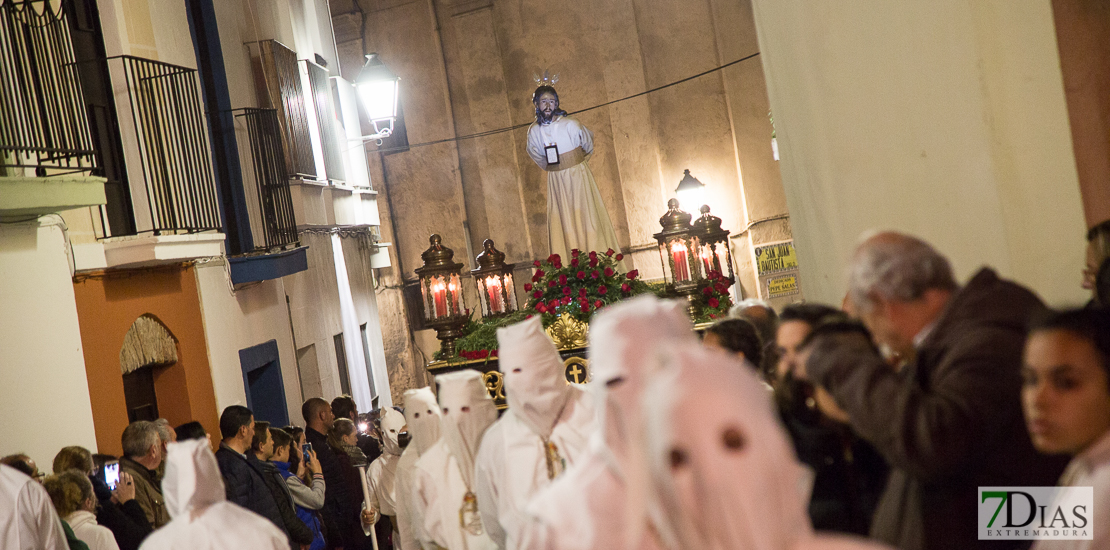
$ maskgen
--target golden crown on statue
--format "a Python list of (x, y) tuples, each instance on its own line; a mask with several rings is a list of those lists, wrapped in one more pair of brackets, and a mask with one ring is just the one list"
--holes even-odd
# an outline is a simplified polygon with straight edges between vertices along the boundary
[(533, 74), (533, 78), (537, 85), (543, 86), (544, 85), (553, 87), (559, 80), (559, 74), (551, 75), (548, 70), (544, 70), (541, 76), (535, 73)]

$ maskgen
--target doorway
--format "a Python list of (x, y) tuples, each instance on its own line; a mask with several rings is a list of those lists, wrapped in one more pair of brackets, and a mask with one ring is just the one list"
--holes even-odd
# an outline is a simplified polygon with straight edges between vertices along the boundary
[(247, 407), (251, 409), (256, 421), (267, 421), (273, 426), (289, 426), (289, 418), (276, 340), (272, 340), (239, 351), (247, 403)]

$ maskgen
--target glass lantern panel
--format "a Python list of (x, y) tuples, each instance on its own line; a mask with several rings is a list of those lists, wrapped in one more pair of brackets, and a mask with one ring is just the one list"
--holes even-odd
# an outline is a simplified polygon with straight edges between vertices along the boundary
[(503, 278), (505, 286), (505, 296), (507, 300), (508, 310), (513, 311), (518, 310), (517, 298), (516, 298), (514, 282), (512, 273), (510, 272), (503, 275)]
[(444, 276), (440, 275), (434, 275), (429, 278), (429, 290), (431, 297), (432, 314), (431, 319), (438, 319), (447, 317), (451, 315), (450, 309), (449, 286)]
[(675, 283), (679, 283), (692, 280), (694, 276), (691, 267), (691, 252), (687, 242), (680, 238), (667, 241), (667, 252), (670, 257), (673, 279)]
[(448, 315), (462, 315), (465, 307), (462, 295), (462, 287), (458, 274), (452, 274), (447, 286), (450, 302), (449, 306), (450, 310)]
[(503, 285), (499, 275), (488, 275), (483, 278), (484, 293), (481, 298), (488, 306), (488, 311), (492, 314), (500, 314), (505, 312), (505, 306), (503, 294)]
[(673, 267), (666, 242), (659, 244), (660, 259), (662, 264), (664, 277), (666, 284), (674, 284), (673, 271)]

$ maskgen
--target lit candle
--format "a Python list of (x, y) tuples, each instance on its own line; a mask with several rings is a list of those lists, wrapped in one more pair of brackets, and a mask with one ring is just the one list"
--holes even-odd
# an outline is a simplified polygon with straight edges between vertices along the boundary
[(459, 305), (459, 295), (460, 287), (457, 275), (452, 275), (448, 288), (451, 294), (451, 309), (453, 314), (457, 314), (461, 313)]
[(447, 314), (446, 287), (442, 281), (437, 280), (432, 286), (433, 292), (434, 313), (433, 317), (438, 318)]
[(503, 313), (503, 306), (501, 296), (502, 285), (499, 278), (491, 276), (486, 279), (486, 287), (489, 298), (489, 309), (491, 313)]
[(716, 250), (717, 269), (722, 273), (722, 276), (725, 276), (726, 272), (725, 267), (728, 266), (727, 254), (726, 245), (722, 244)]
[(685, 281), (690, 279), (687, 257), (688, 250), (684, 243), (677, 241), (671, 244), (672, 259), (674, 264), (674, 277), (676, 282)]
[(706, 245), (701, 248), (700, 257), (704, 267), (703, 273), (708, 274), (709, 271), (713, 270), (712, 253)]

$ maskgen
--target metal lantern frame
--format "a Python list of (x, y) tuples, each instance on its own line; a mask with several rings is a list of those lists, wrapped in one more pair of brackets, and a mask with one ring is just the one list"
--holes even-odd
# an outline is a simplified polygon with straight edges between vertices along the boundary
[(518, 307), (513, 277), (514, 264), (508, 264), (504, 262), (505, 254), (495, 248), (495, 242), (487, 238), (483, 243), (483, 251), (475, 258), (479, 267), (470, 271), (475, 280), (483, 318), (495, 318), (507, 315), (516, 311)]
[(462, 335), (462, 330), (469, 319), (461, 278), (461, 270), (465, 265), (453, 261), (454, 250), (442, 245), (441, 235), (433, 234), (429, 239), (430, 247), (421, 254), (423, 265), (414, 270), (419, 279), (424, 308), (424, 318), (427, 326), (434, 328), (441, 343), (441, 351), (445, 358), (455, 355), (454, 341)]
[(699, 240), (698, 256), (703, 269), (707, 272), (711, 270), (719, 272), (732, 283), (736, 282), (729, 240), (730, 231), (722, 229), (722, 220), (718, 217), (711, 215), (709, 205), (701, 205), (700, 210), (701, 216), (692, 223), (693, 234), (697, 236)]
[(659, 220), (663, 230), (653, 236), (657, 239), (667, 290), (686, 297), (688, 301), (687, 309), (692, 317), (696, 315), (696, 294), (706, 281), (701, 262), (697, 254), (700, 249), (700, 241), (691, 224), (692, 215), (679, 209), (679, 200), (671, 198), (668, 202), (668, 210)]

